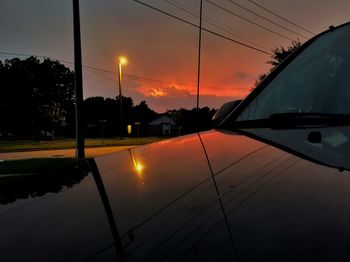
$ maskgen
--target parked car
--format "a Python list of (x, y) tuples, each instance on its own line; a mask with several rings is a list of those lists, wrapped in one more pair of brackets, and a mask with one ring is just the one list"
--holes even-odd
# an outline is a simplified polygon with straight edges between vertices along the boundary
[(162, 141), (90, 160), (92, 172), (83, 177), (72, 177), (70, 181), (56, 181), (62, 186), (58, 190), (36, 191), (23, 195), (17, 188), (6, 187), (11, 199), (6, 201), (6, 195), (1, 195), (0, 218), (0, 261), (123, 261), (346, 261), (350, 260), (350, 128), (350, 23), (337, 27), (333, 27), (310, 40), (289, 57), (266, 78), (247, 98), (225, 115), (220, 115), (217, 129)]

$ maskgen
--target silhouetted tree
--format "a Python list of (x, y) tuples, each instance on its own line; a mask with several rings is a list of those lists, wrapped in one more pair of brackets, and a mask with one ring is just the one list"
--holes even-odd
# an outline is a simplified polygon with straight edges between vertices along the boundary
[[(114, 99), (99, 97), (91, 97), (84, 100), (84, 112), (86, 131), (86, 136), (95, 137), (101, 136), (101, 127), (103, 123), (104, 127), (104, 136), (108, 136), (111, 137), (115, 136), (120, 135), (120, 111), (119, 96)], [(125, 133), (127, 124), (133, 121), (133, 102), (132, 98), (128, 97), (123, 97), (122, 106), (123, 104), (123, 129)]]
[(68, 68), (56, 61), (45, 59), (41, 61), (33, 56), (24, 60), (16, 58), (6, 60), (0, 63), (1, 88), (0, 91), (0, 115), (2, 123), (0, 126), (0, 132), (5, 133), (11, 133), (15, 135), (28, 137), (29, 136), (38, 135), (40, 131), (52, 131), (53, 128), (64, 129), (66, 122), (66, 118), (74, 106), (73, 72)]
[[(265, 63), (273, 65), (272, 66), (272, 68), (270, 70), (270, 72), (276, 67), (285, 59), (291, 54), (295, 51), (301, 46), (301, 42), (299, 41), (293, 41), (290, 46), (286, 48), (281, 46), (272, 50), (272, 53), (271, 60), (270, 60)], [(256, 86), (268, 75), (266, 74), (263, 74), (259, 75), (255, 85)]]
[(213, 128), (213, 124), (212, 119), (215, 113), (216, 113), (216, 109), (211, 109), (207, 107), (204, 107), (199, 109), (195, 108), (190, 110), (182, 108), (178, 110), (168, 110), (167, 113), (174, 121), (180, 129), (181, 134), (186, 134), (195, 132), (200, 131), (204, 131)]
[(133, 124), (135, 127), (135, 135), (142, 135), (140, 136), (147, 134), (147, 127), (149, 122), (150, 122), (158, 116), (158, 113), (148, 107), (146, 101), (141, 101), (139, 104), (134, 107), (134, 119)]
[[(102, 124), (105, 137), (115, 137), (120, 135), (120, 104), (119, 95), (115, 99), (99, 97), (91, 97), (84, 100), (84, 111), (86, 131), (86, 136), (91, 137), (100, 137), (102, 134)], [(141, 101), (138, 105), (134, 105), (133, 101), (131, 97), (123, 97), (122, 106), (123, 104), (123, 135), (126, 135), (127, 125), (132, 125), (132, 135), (136, 136), (140, 135), (143, 136), (147, 135), (147, 128), (148, 124), (159, 115), (154, 110), (150, 109), (146, 102), (147, 101)]]
[[(40, 60), (34, 56), (23, 60), (16, 58), (0, 61), (0, 79), (1, 83), (0, 94), (0, 133), (30, 138), (38, 137), (44, 133), (59, 134), (72, 137), (75, 133), (75, 110), (74, 106), (75, 94), (73, 80), (75, 75), (71, 70), (60, 63), (49, 59)], [(102, 124), (104, 128), (104, 136), (115, 137), (120, 135), (120, 100), (119, 96), (115, 98), (91, 97), (84, 101), (84, 120), (86, 137), (101, 137)], [(132, 98), (123, 96), (123, 132), (126, 132), (128, 123), (133, 126), (133, 135), (147, 135), (147, 124), (159, 115), (147, 105), (146, 101), (141, 101), (138, 105), (134, 105)], [(168, 111), (168, 113), (182, 129), (182, 133), (190, 133), (210, 129), (212, 125), (211, 120), (216, 111), (205, 106), (204, 108), (188, 110), (184, 109)]]

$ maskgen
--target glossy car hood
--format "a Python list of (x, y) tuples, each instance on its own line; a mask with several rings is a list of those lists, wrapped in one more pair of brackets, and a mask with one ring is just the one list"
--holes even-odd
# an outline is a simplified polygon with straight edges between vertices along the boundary
[[(165, 260), (225, 260), (254, 261), (258, 260), (279, 261), (322, 260), (347, 261), (349, 257), (350, 215), (349, 195), (350, 179), (348, 171), (341, 172), (337, 169), (314, 163), (267, 144), (237, 133), (221, 133), (216, 130), (167, 140), (96, 158), (98, 172), (88, 175), (73, 185), (65, 186), (57, 192), (31, 194), (29, 198), (20, 196), (0, 206), (0, 231), (3, 236), (0, 240), (0, 250), (2, 261), (69, 261), (113, 261), (122, 251), (129, 261), (150, 260), (156, 261)], [(115, 245), (119, 241), (122, 247)]]
[[(348, 193), (350, 186), (349, 172), (336, 169), (314, 163), (264, 143), (236, 133), (222, 133), (215, 130), (173, 139), (102, 157), (96, 159), (109, 198), (124, 250), (130, 260), (195, 259), (207, 260), (218, 259), (231, 260), (238, 257), (245, 261), (253, 261), (264, 258), (271, 260), (297, 260), (301, 258), (340, 259), (348, 256), (349, 242), (344, 240), (349, 236), (350, 205), (348, 203)], [(218, 199), (222, 199), (222, 208)], [(224, 223), (226, 214), (228, 223)]]

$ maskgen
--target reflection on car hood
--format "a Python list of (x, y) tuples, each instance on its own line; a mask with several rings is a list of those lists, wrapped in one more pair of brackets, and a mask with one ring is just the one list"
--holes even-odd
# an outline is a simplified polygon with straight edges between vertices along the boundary
[(75, 185), (80, 183), (87, 174), (87, 170), (83, 170), (79, 172), (72, 172), (68, 174), (61, 174), (57, 173), (49, 174), (35, 174), (4, 175), (0, 177), (0, 205), (4, 205), (6, 204), (15, 202), (20, 199), (26, 199), (45, 195), (49, 193), (57, 193), (61, 191), (65, 188), (69, 188)]
[[(350, 246), (344, 239), (350, 229), (347, 222), (350, 217), (350, 210), (347, 198), (350, 181), (349, 172), (317, 164), (264, 143), (233, 132), (227, 134), (214, 131), (186, 136), (157, 143), (102, 157), (96, 159), (115, 218), (125, 252), (130, 260), (160, 260), (170, 258), (179, 259), (184, 257), (188, 259), (230, 259), (238, 257), (246, 261), (264, 258), (272, 260), (308, 258), (333, 259), (344, 256)], [(210, 166), (217, 183), (219, 194), (218, 196), (211, 177)], [(229, 225), (228, 230), (223, 213), (227, 214)], [(218, 198), (222, 199), (223, 209), (221, 208)], [(231, 244), (229, 231), (234, 236)]]
[[(242, 261), (253, 261), (348, 260), (350, 247), (348, 239), (350, 232), (350, 210), (348, 198), (350, 185), (349, 171), (341, 172), (337, 169), (315, 163), (265, 143), (234, 132), (226, 133), (210, 131), (163, 141), (100, 157), (95, 160), (99, 171), (88, 175), (72, 187), (27, 199), (18, 198), (16, 202), (0, 206), (0, 231), (3, 236), (0, 240), (1, 261), (114, 261), (120, 249), (114, 243), (120, 242), (122, 251), (130, 261), (150, 260), (154, 261), (171, 260), (232, 261), (235, 257)], [(211, 176), (214, 176), (218, 191)]]

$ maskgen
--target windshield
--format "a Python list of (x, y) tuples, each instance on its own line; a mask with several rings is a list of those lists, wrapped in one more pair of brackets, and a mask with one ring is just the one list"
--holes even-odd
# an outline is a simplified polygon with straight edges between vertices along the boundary
[(350, 114), (350, 25), (346, 25), (322, 35), (311, 44), (281, 71), (251, 102), (236, 119), (236, 121), (242, 121), (264, 119), (270, 118), (272, 114), (289, 113), (315, 113), (338, 114)]
[(332, 167), (350, 170), (350, 163), (348, 159), (350, 151), (350, 23), (321, 34), (315, 39), (282, 68), (275, 72), (275, 76), (271, 76), (249, 97), (243, 102), (241, 107), (227, 119), (224, 128), (241, 132), (287, 151)]

